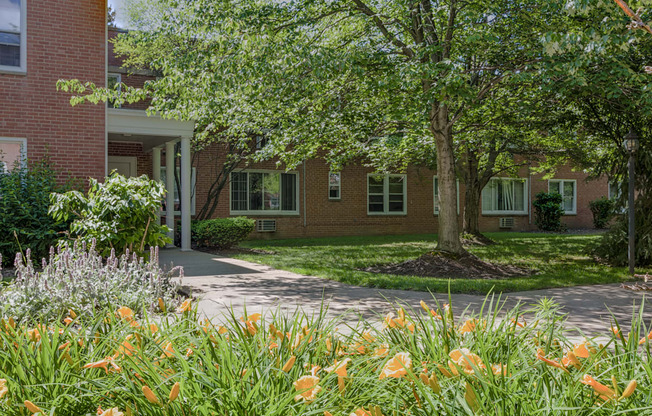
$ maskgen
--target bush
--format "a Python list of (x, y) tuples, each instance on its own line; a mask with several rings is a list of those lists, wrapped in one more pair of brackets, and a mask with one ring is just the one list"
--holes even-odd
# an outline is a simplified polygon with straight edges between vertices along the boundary
[(590, 202), (589, 205), (591, 211), (593, 215), (593, 221), (594, 227), (600, 229), (605, 228), (614, 215), (614, 202), (604, 197), (601, 198)]
[[(626, 266), (628, 262), (628, 216), (620, 214), (608, 232), (604, 233), (598, 245), (593, 249), (591, 254), (603, 261), (615, 266)], [(650, 201), (645, 202), (638, 198), (636, 202), (635, 221), (635, 261), (636, 267), (639, 267), (652, 265), (652, 213)]]
[(148, 179), (146, 176), (126, 178), (114, 172), (103, 184), (91, 178), (87, 196), (77, 191), (72, 191), (62, 194), (53, 194), (51, 198), (52, 203), (49, 213), (57, 220), (73, 219), (70, 228), (70, 235), (88, 244), (96, 240), (98, 252), (106, 256), (114, 249), (118, 253), (133, 252), (144, 256), (146, 247), (155, 246), (162, 246), (172, 241), (165, 234), (170, 230), (159, 222), (160, 201), (165, 197), (165, 189), (162, 183)]
[(72, 248), (66, 245), (56, 250), (51, 248), (48, 261), (43, 258), (42, 271), (37, 271), (31, 262), (29, 249), (26, 254), (27, 261), (23, 263), (21, 255), (16, 258), (16, 278), (0, 294), (0, 311), (6, 317), (11, 317), (19, 321), (33, 320), (52, 321), (64, 315), (71, 308), (76, 314), (93, 317), (99, 309), (126, 306), (139, 311), (145, 309), (153, 310), (158, 308), (158, 299), (161, 298), (165, 304), (173, 304), (178, 286), (171, 278), (178, 269), (165, 272), (158, 266), (158, 249), (152, 249), (148, 263), (134, 255), (125, 254), (117, 258), (113, 252), (106, 260), (98, 254), (93, 245), (87, 248), (83, 243), (76, 242)]
[[(440, 307), (410, 314), (399, 308), (396, 316), (386, 316), (382, 330), (379, 322), (361, 320), (356, 327), (337, 332), (338, 320), (326, 320), (324, 311), (314, 315), (273, 313), (240, 318), (232, 311), (227, 323), (200, 323), (194, 310), (149, 321), (137, 321), (112, 308), (97, 316), (79, 316), (69, 325), (58, 323), (37, 329), (6, 324), (0, 335), (0, 376), (7, 381), (0, 413), (10, 416), (26, 415), (22, 403), (28, 399), (46, 414), (69, 415), (95, 414), (98, 407), (105, 411), (115, 408), (127, 414), (168, 416), (177, 415), (249, 415), (253, 416), (344, 415), (544, 415), (576, 414), (580, 415), (649, 414), (652, 367), (648, 358), (650, 343), (644, 331), (642, 309), (627, 337), (606, 332), (596, 339), (574, 344), (552, 304), (542, 301), (534, 310), (502, 310), (489, 300), (484, 315), (454, 317), (449, 309)], [(521, 317), (525, 311), (531, 319), (527, 324)]]
[(562, 196), (557, 193), (553, 193), (539, 192), (536, 196), (533, 202), (535, 213), (535, 223), (540, 230), (547, 231), (561, 231), (565, 229), (561, 222), (561, 217), (564, 213), (564, 211), (561, 207), (562, 201)]
[(30, 164), (28, 168), (16, 164), (9, 173), (0, 173), (0, 256), (5, 266), (13, 261), (17, 252), (24, 252), (29, 249), (34, 257), (39, 258), (46, 257), (50, 246), (53, 245), (67, 227), (67, 223), (56, 221), (48, 215), (48, 211), (51, 193), (60, 191), (62, 187), (57, 185), (56, 178), (56, 173), (50, 166), (48, 160), (44, 159)]
[(192, 235), (198, 246), (205, 247), (212, 247), (222, 249), (227, 249), (237, 244), (246, 239), (255, 227), (255, 220), (244, 217), (237, 217), (235, 218), (224, 218), (196, 221), (192, 223)]

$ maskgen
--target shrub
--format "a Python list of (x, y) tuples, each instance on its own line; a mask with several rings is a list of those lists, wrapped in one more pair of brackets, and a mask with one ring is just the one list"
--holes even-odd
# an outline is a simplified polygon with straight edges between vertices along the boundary
[[(628, 215), (619, 215), (608, 232), (604, 233), (599, 243), (591, 252), (595, 257), (612, 265), (617, 266), (624, 266), (628, 264)], [(637, 267), (652, 265), (652, 200), (639, 198), (636, 200), (635, 223), (635, 262)]]
[(103, 184), (91, 178), (87, 195), (77, 191), (72, 191), (62, 194), (53, 194), (51, 198), (52, 204), (49, 212), (56, 220), (67, 220), (71, 217), (70, 234), (88, 244), (96, 240), (98, 252), (106, 256), (114, 249), (117, 253), (134, 252), (143, 256), (148, 246), (161, 246), (172, 241), (165, 235), (169, 230), (166, 226), (159, 223), (160, 202), (165, 196), (164, 184), (149, 179), (145, 176), (127, 178), (114, 172)]
[(153, 310), (158, 307), (158, 299), (161, 298), (165, 304), (173, 304), (178, 286), (171, 278), (178, 269), (163, 271), (158, 264), (158, 249), (152, 249), (149, 262), (128, 253), (116, 258), (113, 252), (105, 259), (99, 255), (92, 244), (87, 248), (84, 243), (76, 242), (72, 248), (66, 245), (57, 249), (51, 248), (48, 260), (44, 259), (41, 265), (42, 271), (37, 271), (31, 261), (29, 249), (26, 254), (27, 261), (23, 263), (22, 256), (16, 255), (16, 278), (0, 294), (0, 310), (4, 316), (8, 316), (20, 321), (33, 320), (52, 321), (64, 315), (69, 309), (80, 315), (93, 317), (98, 309), (126, 306), (138, 311), (145, 309)]
[(533, 202), (535, 213), (535, 223), (540, 230), (547, 231), (561, 231), (565, 229), (561, 222), (561, 216), (565, 213), (561, 207), (562, 201), (562, 196), (557, 193), (553, 193), (539, 192), (536, 196)]
[(53, 245), (67, 227), (65, 223), (56, 221), (48, 215), (48, 211), (51, 192), (56, 192), (61, 190), (56, 181), (56, 172), (51, 168), (47, 159), (31, 163), (26, 167), (16, 164), (9, 173), (0, 173), (0, 256), (5, 265), (10, 264), (13, 260), (17, 252), (24, 252), (29, 249), (34, 257), (41, 258), (48, 255), (49, 246)]
[(255, 220), (244, 217), (237, 217), (235, 218), (222, 218), (196, 221), (192, 223), (192, 235), (198, 246), (209, 247), (213, 247), (221, 249), (226, 249), (236, 245), (247, 238), (250, 233), (255, 229)]
[[(605, 333), (595, 341), (589, 340), (576, 344), (566, 338), (566, 328), (550, 303), (541, 302), (534, 310), (502, 310), (488, 299), (484, 315), (453, 316), (450, 309), (437, 307), (413, 314), (398, 308), (398, 316), (387, 316), (382, 329), (378, 322), (359, 321), (358, 326), (339, 333), (335, 328), (339, 320), (326, 320), (323, 313), (315, 315), (272, 313), (262, 317), (257, 314), (238, 319), (234, 311), (226, 323), (200, 323), (194, 310), (150, 321), (124, 318), (113, 308), (93, 317), (80, 316), (68, 326), (60, 323), (38, 329), (6, 326), (0, 333), (0, 377), (7, 380), (5, 397), (0, 402), (0, 413), (10, 416), (26, 414), (21, 404), (28, 399), (47, 414), (80, 415), (115, 408), (133, 415), (249, 415), (254, 416), (333, 415), (474, 415), (649, 414), (649, 397), (652, 369), (649, 359), (650, 341), (643, 330), (642, 309), (628, 336)], [(520, 316), (526, 311), (531, 318), (527, 324)]]
[(613, 201), (608, 199), (604, 197), (601, 198), (590, 202), (589, 205), (591, 211), (593, 215), (593, 221), (594, 227), (600, 229), (605, 228), (614, 215), (614, 206)]

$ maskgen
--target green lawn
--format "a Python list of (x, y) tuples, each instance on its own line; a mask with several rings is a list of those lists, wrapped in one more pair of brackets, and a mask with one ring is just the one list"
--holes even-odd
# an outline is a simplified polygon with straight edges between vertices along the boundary
[(625, 268), (614, 268), (595, 263), (586, 253), (587, 249), (598, 241), (600, 235), (561, 235), (530, 233), (488, 233), (498, 244), (485, 247), (473, 247), (469, 250), (483, 259), (498, 263), (506, 263), (537, 269), (538, 273), (532, 276), (498, 280), (476, 279), (443, 279), (368, 273), (357, 269), (379, 264), (396, 263), (416, 258), (434, 247), (436, 235), (369, 236), (304, 239), (249, 241), (242, 243), (242, 247), (272, 251), (276, 254), (238, 254), (233, 257), (299, 273), (313, 275), (345, 283), (370, 287), (445, 292), (462, 293), (485, 294), (491, 290), (499, 291), (518, 291), (556, 287), (621, 282), (630, 280)]

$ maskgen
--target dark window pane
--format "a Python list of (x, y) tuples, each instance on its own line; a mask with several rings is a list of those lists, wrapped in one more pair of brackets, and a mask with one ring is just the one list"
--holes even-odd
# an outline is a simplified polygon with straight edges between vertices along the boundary
[(16, 46), (4, 45), (0, 44), (0, 65), (7, 66), (11, 66), (20, 67), (20, 47)]
[(384, 197), (381, 195), (369, 195), (369, 212), (383, 212), (384, 210)]
[(280, 175), (276, 173), (264, 173), (263, 176), (263, 202), (264, 210), (280, 210), (280, 187)]
[(231, 173), (231, 209), (237, 211), (242, 211), (247, 210), (247, 173)]
[(330, 187), (329, 193), (329, 197), (333, 199), (335, 199), (340, 198), (339, 191), (339, 187), (335, 186), (334, 187)]
[(281, 174), (281, 186), (282, 204), (281, 209), (284, 211), (296, 211), (297, 207), (296, 206), (297, 191), (296, 190), (296, 174)]
[(249, 173), (249, 210), (263, 210), (263, 173)]

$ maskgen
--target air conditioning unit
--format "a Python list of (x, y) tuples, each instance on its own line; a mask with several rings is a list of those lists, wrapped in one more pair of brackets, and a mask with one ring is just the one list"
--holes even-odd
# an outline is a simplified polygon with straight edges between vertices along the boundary
[(256, 231), (259, 232), (275, 232), (276, 230), (276, 220), (274, 219), (258, 219), (260, 220), (256, 220)]
[(512, 217), (503, 217), (499, 218), (499, 228), (508, 229), (510, 229), (514, 227), (514, 218)]

